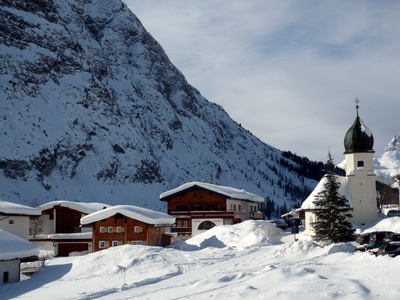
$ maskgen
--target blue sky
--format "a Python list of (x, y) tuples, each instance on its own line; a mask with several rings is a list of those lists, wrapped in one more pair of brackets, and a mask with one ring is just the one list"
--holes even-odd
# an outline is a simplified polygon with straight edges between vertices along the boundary
[(400, 1), (278, 1), (200, 0), (196, 1), (178, 0), (123, 0), (164, 49), (172, 62), (185, 76), (190, 84), (197, 88), (204, 97), (223, 106), (231, 117), (266, 143), (282, 150), (288, 150), (312, 160), (326, 161), (329, 148), (336, 164), (344, 159), (343, 137), (352, 124), (356, 114), (354, 101), (357, 96), (360, 100), (360, 116), (374, 134), (376, 155), (380, 155), (393, 137), (400, 134), (400, 17)]

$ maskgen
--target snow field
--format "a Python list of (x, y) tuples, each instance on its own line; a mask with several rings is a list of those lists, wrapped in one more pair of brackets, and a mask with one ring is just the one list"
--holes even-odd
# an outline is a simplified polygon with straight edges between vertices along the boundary
[[(299, 235), (300, 240), (285, 243), (279, 242), (279, 237), (285, 237), (289, 233), (277, 230), (271, 234), (269, 222), (259, 221), (247, 221), (237, 225), (216, 227), (181, 244), (174, 244), (180, 249), (125, 245), (82, 256), (49, 259), (45, 266), (30, 279), (18, 283), (0, 287), (1, 299), (210, 299), (390, 299), (398, 299), (400, 288), (394, 275), (400, 266), (400, 258), (376, 257), (368, 253), (351, 253), (356, 244), (335, 244), (322, 248)], [(388, 231), (388, 226), (400, 226), (400, 218), (390, 218), (382, 221), (375, 226)]]

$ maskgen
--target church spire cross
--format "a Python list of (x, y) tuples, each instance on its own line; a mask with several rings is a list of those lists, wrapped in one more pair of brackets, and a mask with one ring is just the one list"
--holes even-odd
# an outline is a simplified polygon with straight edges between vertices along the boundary
[(357, 116), (358, 114), (359, 105), (357, 105), (361, 102), (360, 101), (358, 98), (357, 96), (354, 102), (356, 103)]

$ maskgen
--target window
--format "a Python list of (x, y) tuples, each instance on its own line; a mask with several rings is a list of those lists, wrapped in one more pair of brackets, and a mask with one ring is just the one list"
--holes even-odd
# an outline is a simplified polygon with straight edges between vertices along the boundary
[(112, 241), (112, 247), (114, 247), (118, 246), (118, 241)]
[(142, 245), (142, 241), (136, 240), (138, 241), (132, 241), (132, 245)]
[(204, 192), (200, 192), (200, 197), (204, 197)]
[(182, 227), (182, 221), (177, 221), (177, 227), (180, 228)]
[(188, 221), (183, 221), (183, 227), (188, 227)]
[(210, 210), (208, 211), (213, 210), (218, 210), (218, 205), (216, 204), (210, 204), (208, 205), (207, 206), (207, 210)]
[(238, 211), (241, 211), (241, 205), (238, 205)]
[(198, 226), (198, 230), (208, 230), (216, 226), (216, 224), (211, 221), (204, 221)]
[(108, 233), (113, 233), (113, 228), (114, 227), (110, 226), (108, 228)]
[(197, 197), (197, 193), (195, 192), (193, 192), (192, 196), (195, 197)]
[(230, 204), (230, 209), (228, 210), (232, 211), (233, 210), (233, 206), (234, 205)]
[(357, 163), (357, 167), (364, 167), (364, 161), (358, 161)]
[(99, 248), (101, 249), (105, 248), (105, 241), (99, 241)]
[(314, 228), (314, 221), (312, 216), (309, 216), (309, 220), (310, 228)]
[(105, 233), (105, 227), (103, 226), (102, 225), (99, 229), (100, 234), (101, 233)]
[(234, 211), (236, 211), (236, 204), (234, 204), (233, 207)]
[(14, 220), (9, 220), (9, 224), (14, 224)]
[(123, 232), (122, 231), (122, 230), (121, 226), (117, 226), (116, 228), (116, 232), (119, 233)]
[(139, 226), (135, 226), (134, 229), (134, 230), (135, 233), (139, 233), (140, 231), (140, 227)]

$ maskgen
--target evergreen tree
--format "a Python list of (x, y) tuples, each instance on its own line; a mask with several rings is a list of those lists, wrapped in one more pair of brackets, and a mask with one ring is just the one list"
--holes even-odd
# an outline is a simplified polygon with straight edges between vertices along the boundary
[(352, 217), (350, 211), (351, 209), (348, 201), (345, 196), (339, 195), (338, 189), (339, 191), (340, 184), (337, 179), (333, 162), (330, 152), (328, 154), (328, 160), (326, 166), (326, 183), (323, 185), (325, 189), (316, 195), (314, 202), (317, 208), (315, 212), (316, 220), (313, 224), (315, 232), (313, 239), (316, 241), (332, 242), (334, 243), (351, 241), (354, 240), (354, 231), (351, 224), (348, 219)]

